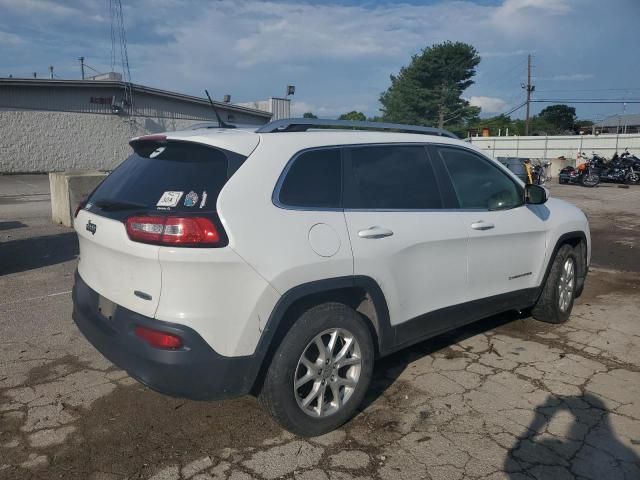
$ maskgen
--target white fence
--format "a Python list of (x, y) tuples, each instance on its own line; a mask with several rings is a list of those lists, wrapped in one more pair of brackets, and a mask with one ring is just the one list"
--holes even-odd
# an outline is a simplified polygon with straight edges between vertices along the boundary
[(576, 159), (579, 152), (590, 154), (594, 152), (605, 157), (610, 158), (617, 150), (620, 154), (626, 147), (632, 153), (640, 156), (640, 134), (602, 134), (600, 135), (550, 136), (510, 136), (488, 137), (470, 137), (468, 141), (495, 157), (516, 157), (550, 159), (563, 156), (568, 159)]

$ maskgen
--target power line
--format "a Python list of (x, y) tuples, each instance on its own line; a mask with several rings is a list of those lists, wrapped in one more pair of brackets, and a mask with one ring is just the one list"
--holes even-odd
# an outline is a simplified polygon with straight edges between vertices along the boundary
[(640, 90), (640, 88), (609, 88), (587, 89), (548, 89), (538, 90), (538, 92), (578, 92), (590, 92), (613, 91), (623, 91)]
[(523, 102), (523, 103), (505, 113), (501, 114), (500, 115), (500, 116), (505, 115), (503, 116), (508, 116), (526, 105), (527, 103), (528, 102)]
[(609, 100), (581, 100), (559, 99), (540, 99), (538, 100), (532, 100), (531, 103), (562, 103), (585, 104), (612, 104), (629, 103), (633, 104), (640, 103), (640, 99)]
[(85, 63), (84, 62), (84, 67), (88, 68), (95, 72), (99, 74), (101, 73), (103, 73), (94, 68)]

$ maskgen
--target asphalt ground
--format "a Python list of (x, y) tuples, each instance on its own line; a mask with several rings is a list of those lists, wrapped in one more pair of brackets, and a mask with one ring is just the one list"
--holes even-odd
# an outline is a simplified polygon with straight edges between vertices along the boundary
[(516, 313), (502, 314), (422, 343), (377, 362), (373, 382), (362, 410), (352, 421), (331, 434), (313, 439), (300, 439), (285, 432), (264, 413), (252, 396), (224, 402), (195, 402), (167, 397), (143, 387), (104, 359), (78, 332), (71, 319), (71, 289), (78, 251), (73, 231), (51, 224), (47, 176), (27, 176), (0, 176), (0, 479), (187, 479), (353, 479), (449, 479), (472, 478), (507, 479), (640, 479), (640, 215), (640, 187), (622, 188), (607, 184), (591, 189), (551, 184), (552, 195), (574, 202), (589, 215), (593, 241), (592, 267), (584, 294), (577, 302), (569, 323), (560, 326), (546, 325)]

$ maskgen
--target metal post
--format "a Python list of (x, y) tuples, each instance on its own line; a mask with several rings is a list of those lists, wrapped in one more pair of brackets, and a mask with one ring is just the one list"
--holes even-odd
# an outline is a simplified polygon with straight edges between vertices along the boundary
[(83, 81), (85, 78), (84, 61), (85, 57), (81, 56), (79, 59), (81, 67), (81, 77)]
[(583, 140), (584, 137), (582, 135), (580, 138), (579, 152), (577, 153), (581, 153), (582, 152)]

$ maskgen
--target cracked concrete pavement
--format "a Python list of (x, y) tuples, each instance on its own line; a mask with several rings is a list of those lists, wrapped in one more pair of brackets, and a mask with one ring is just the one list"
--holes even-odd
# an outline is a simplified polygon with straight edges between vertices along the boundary
[(302, 440), (280, 429), (250, 397), (223, 402), (194, 402), (166, 397), (146, 389), (109, 363), (83, 339), (72, 324), (70, 294), (77, 247), (70, 231), (48, 224), (48, 199), (43, 176), (0, 177), (0, 479), (49, 478), (112, 480), (128, 478), (162, 480), (228, 480), (289, 478), (298, 480), (399, 479), (640, 479), (640, 291), (639, 218), (640, 187), (622, 190), (610, 185), (594, 189), (552, 186), (552, 195), (565, 197), (584, 208), (590, 218), (594, 240), (593, 266), (583, 296), (578, 300), (569, 323), (558, 326), (542, 324), (515, 312), (497, 316), (420, 344), (378, 362), (373, 382), (361, 411), (348, 425), (322, 437)]

